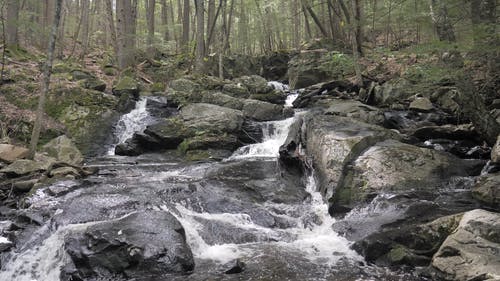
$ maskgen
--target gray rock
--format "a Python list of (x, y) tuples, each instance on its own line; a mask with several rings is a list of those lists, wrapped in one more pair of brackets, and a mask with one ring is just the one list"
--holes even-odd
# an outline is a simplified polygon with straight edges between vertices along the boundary
[(21, 159), (27, 157), (30, 151), (26, 148), (9, 144), (0, 144), (0, 161), (5, 161), (3, 162), (11, 163), (18, 159)]
[(235, 98), (235, 97), (218, 92), (205, 92), (202, 96), (201, 100), (203, 103), (207, 103), (238, 110), (239, 110), (243, 109), (244, 99)]
[(434, 107), (431, 101), (427, 98), (421, 97), (416, 97), (415, 100), (410, 103), (409, 108), (411, 110), (423, 112), (428, 112), (434, 109)]
[(39, 180), (40, 179), (33, 179), (29, 180), (17, 181), (13, 183), (13, 187), (16, 191), (21, 192), (26, 192), (30, 191), (33, 187)]
[(367, 123), (377, 125), (381, 125), (384, 121), (384, 113), (377, 108), (362, 103), (358, 101), (348, 100), (333, 100), (330, 106), (325, 110), (325, 114), (329, 114), (341, 116), (354, 118)]
[(306, 141), (308, 154), (312, 156), (313, 160), (319, 179), (319, 188), (321, 192), (326, 198), (330, 198), (343, 176), (343, 171), (346, 165), (355, 160), (364, 150), (378, 142), (390, 138), (394, 138), (399, 139), (399, 136), (394, 132), (378, 126), (368, 124), (351, 118), (328, 115), (316, 115), (306, 121), (307, 125)]
[(250, 93), (246, 87), (240, 83), (235, 83), (233, 84), (227, 84), (223, 86), (223, 92), (231, 96), (239, 98), (248, 98), (250, 95)]
[(81, 165), (83, 161), (83, 156), (79, 150), (74, 144), (71, 139), (64, 135), (62, 135), (50, 141), (42, 147), (42, 152), (46, 152), (49, 156), (57, 159), (58, 161), (67, 163), (73, 165)]
[(215, 105), (203, 103), (197, 103), (193, 104), (190, 104), (182, 108), (180, 114), (180, 118), (185, 122), (186, 126), (192, 128), (197, 131), (207, 131), (226, 132), (230, 133), (239, 131), (243, 123), (243, 114), (241, 111)]
[(267, 82), (264, 78), (257, 75), (252, 75), (248, 76), (244, 76), (234, 79), (233, 81), (246, 87), (250, 93), (251, 94), (265, 94), (271, 92), (273, 88), (269, 86)]
[(134, 78), (127, 76), (123, 76), (125, 77), (120, 78), (112, 90), (113, 94), (120, 97), (123, 96), (129, 96), (135, 99), (139, 98), (139, 84)]
[(495, 174), (488, 174), (480, 177), (472, 189), (472, 193), (473, 197), (480, 201), (482, 203), (490, 207), (500, 211), (500, 172)]
[(2, 236), (0, 236), (0, 252), (3, 252), (9, 250), (13, 245), (13, 243), (8, 239)]
[(433, 150), (402, 143), (394, 140), (386, 140), (368, 148), (354, 161), (343, 183), (338, 186), (334, 198), (334, 204), (350, 204), (364, 200), (371, 194), (378, 194), (386, 192), (397, 193), (419, 190), (435, 191), (443, 188), (451, 176), (468, 176), (480, 170), (484, 162), (463, 160), (448, 153)]
[(70, 175), (75, 177), (79, 177), (80, 175), (79, 171), (76, 169), (72, 167), (60, 167), (50, 171), (49, 175), (52, 177), (61, 178)]
[(500, 280), (500, 246), (500, 214), (490, 212), (483, 210), (477, 209), (464, 214), (456, 230), (450, 235), (446, 239), (432, 259), (432, 266), (441, 272), (446, 280), (455, 280), (459, 281), (474, 280)]
[(243, 109), (243, 113), (245, 117), (250, 118), (257, 121), (269, 121), (283, 119), (283, 106), (261, 101), (248, 99), (244, 101)]
[(21, 160), (17, 160), (8, 166), (0, 170), (0, 172), (17, 176), (27, 175), (35, 172), (39, 172), (48, 170), (55, 161), (53, 158), (52, 161), (40, 161), (20, 159)]
[(78, 277), (87, 280), (93, 278), (115, 278), (119, 276), (135, 279), (145, 276), (162, 279), (167, 274), (183, 274), (190, 271), (194, 268), (193, 256), (187, 243), (184, 229), (174, 216), (164, 211), (139, 211), (119, 219), (98, 223), (90, 226), (81, 233), (72, 235), (65, 238), (65, 247), (74, 265), (65, 267), (67, 276)]

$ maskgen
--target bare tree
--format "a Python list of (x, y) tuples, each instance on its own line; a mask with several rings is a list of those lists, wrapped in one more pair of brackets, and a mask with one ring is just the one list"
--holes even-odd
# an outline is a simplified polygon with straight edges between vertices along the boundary
[(36, 118), (33, 129), (30, 144), (30, 158), (33, 159), (35, 155), (37, 145), (39, 140), (43, 116), (45, 104), (46, 96), (50, 86), (50, 80), (54, 55), (55, 45), (57, 37), (57, 33), (60, 22), (61, 15), (62, 5), (63, 0), (56, 0), (55, 5), (55, 11), (54, 20), (50, 34), (46, 61), (44, 65), (43, 74), (43, 80), (41, 92), (38, 103)]
[(196, 64), (195, 69), (196, 67), (197, 72), (203, 72), (204, 60), (205, 52), (204, 19), (204, 0), (195, 0), (196, 18), (197, 27), (196, 32)]
[(443, 0), (430, 0), (430, 14), (436, 30), (436, 32), (440, 41), (444, 41), (455, 42), (456, 40), (452, 24), (450, 19), (448, 13), (447, 7)]
[(15, 0), (7, 0), (7, 4), (6, 11), (7, 9), (6, 18), (6, 44), (9, 46), (15, 46), (19, 45), (18, 33), (19, 15), (19, 2), (21, 1)]
[(153, 54), (154, 52), (154, 45), (153, 47), (154, 42), (155, 22), (155, 9), (156, 1), (154, 0), (146, 0), (146, 10), (147, 16), (146, 14), (147, 22), (147, 28), (148, 32), (147, 39), (148, 53)]
[(182, 23), (182, 34), (181, 45), (183, 50), (186, 51), (188, 50), (189, 37), (190, 25), (190, 7), (189, 0), (184, 0), (183, 12)]
[(129, 0), (122, 0), (116, 2), (117, 17), (117, 31), (118, 51), (117, 56), (118, 66), (121, 70), (129, 66), (133, 65), (134, 61), (135, 39), (135, 25), (133, 22), (135, 18), (133, 10), (133, 3)]

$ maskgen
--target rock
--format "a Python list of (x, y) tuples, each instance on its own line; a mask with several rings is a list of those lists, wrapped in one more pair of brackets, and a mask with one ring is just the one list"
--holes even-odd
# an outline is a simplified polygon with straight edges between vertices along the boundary
[(85, 80), (86, 79), (94, 79), (95, 77), (95, 76), (88, 72), (83, 70), (72, 70), (71, 72), (71, 76), (73, 81)]
[(457, 228), (452, 234), (448, 236), (432, 259), (432, 266), (438, 270), (446, 280), (455, 280), (459, 281), (474, 280), (496, 280), (500, 279), (500, 238), (500, 215), (497, 213), (492, 213), (481, 209), (465, 212)]
[[(175, 149), (184, 139), (193, 135), (194, 134), (193, 130), (189, 128), (185, 125), (183, 121), (177, 118), (169, 118), (147, 127), (145, 130), (143, 135), (139, 134), (135, 134), (133, 138), (134, 140), (133, 144), (143, 146), (141, 147), (147, 146), (152, 148)], [(125, 144), (130, 145), (128, 141)]]
[(58, 178), (62, 178), (69, 175), (75, 177), (75, 178), (80, 176), (80, 174), (78, 170), (72, 167), (60, 167), (50, 171), (49, 175), (52, 177)]
[(249, 91), (246, 87), (239, 83), (235, 83), (233, 84), (228, 84), (224, 85), (222, 91), (227, 94), (234, 97), (239, 98), (247, 98), (250, 96), (250, 92)]
[(106, 88), (106, 83), (96, 78), (91, 78), (87, 79), (80, 81), (80, 85), (85, 88), (87, 89), (94, 90), (101, 92), (104, 92)]
[(201, 151), (211, 149), (217, 149), (229, 151), (233, 151), (239, 146), (237, 137), (233, 135), (223, 134), (216, 135), (208, 134), (203, 134), (201, 135), (197, 135), (193, 137), (184, 140), (179, 146), (180, 151), (184, 153), (191, 151)]
[(380, 87), (375, 87), (374, 97), (374, 101), (376, 105), (390, 105), (398, 101), (405, 100), (415, 94), (411, 90), (413, 85), (407, 79), (401, 78), (396, 78), (398, 79), (393, 79), (385, 83)]
[(17, 181), (13, 183), (13, 186), (16, 191), (21, 192), (28, 192), (32, 189), (35, 184), (39, 182), (39, 179), (30, 179), (32, 180)]
[(243, 272), (246, 268), (246, 264), (242, 261), (239, 259), (237, 259), (234, 265), (229, 269), (224, 272), (226, 274), (237, 274)]
[(273, 90), (269, 92), (264, 94), (253, 94), (248, 98), (258, 100), (275, 104), (282, 105), (284, 104), (287, 97), (286, 93), (282, 91), (278, 90)]
[(202, 94), (201, 102), (202, 102), (216, 105), (233, 109), (240, 110), (243, 108), (244, 100), (242, 99), (237, 98), (218, 92), (206, 92)]
[(318, 183), (320, 192), (327, 198), (331, 198), (338, 184), (342, 181), (344, 167), (353, 161), (366, 149), (378, 142), (385, 139), (391, 138), (400, 139), (396, 133), (378, 126), (372, 125), (350, 118), (337, 116), (317, 114), (306, 119), (307, 132), (306, 147), (309, 155), (313, 157), (313, 164), (316, 169), (319, 181)]
[(434, 109), (434, 107), (431, 101), (427, 98), (421, 97), (417, 97), (415, 100), (410, 103), (409, 108), (411, 110), (423, 112), (428, 112)]
[(250, 118), (257, 121), (269, 121), (283, 119), (283, 106), (273, 104), (266, 102), (256, 100), (252, 100), (248, 99), (249, 100), (245, 100), (243, 107), (243, 113), (245, 117)]
[(66, 266), (64, 274), (78, 280), (103, 279), (129, 278), (136, 279), (146, 276), (156, 279), (162, 279), (167, 274), (184, 274), (192, 270), (195, 264), (191, 251), (186, 242), (185, 230), (175, 217), (164, 211), (138, 211), (130, 214), (122, 218), (95, 224), (90, 226), (81, 233), (69, 235), (64, 240), (65, 248), (71, 259), (72, 265)]
[(200, 89), (200, 85), (192, 81), (187, 79), (182, 78), (170, 82), (169, 87), (171, 89), (175, 91), (184, 92), (191, 94), (198, 92)]
[(123, 76), (125, 77), (120, 78), (112, 90), (113, 94), (120, 97), (123, 96), (129, 96), (135, 99), (138, 99), (139, 95), (139, 85), (137, 81), (131, 77), (127, 76)]
[(287, 79), (288, 63), (291, 57), (291, 53), (281, 52), (277, 52), (266, 56), (262, 57), (262, 70), (261, 74), (265, 79), (276, 81)]
[(152, 97), (148, 98), (146, 104), (146, 108), (149, 114), (150, 115), (157, 118), (167, 118), (177, 114), (178, 110), (174, 108), (171, 107), (166, 99), (167, 98), (153, 97), (155, 98)]
[(497, 99), (493, 100), (490, 106), (490, 109), (500, 109), (500, 99)]
[(123, 143), (118, 144), (115, 148), (115, 155), (128, 156), (135, 156), (140, 155), (144, 153), (144, 150), (140, 143), (137, 136), (134, 133), (134, 136)]
[(244, 76), (234, 79), (233, 81), (246, 87), (250, 93), (251, 94), (266, 94), (272, 91), (272, 87), (269, 86), (267, 82), (264, 78), (257, 75), (252, 75), (248, 76)]
[(203, 103), (196, 103), (194, 104), (190, 104), (182, 108), (179, 116), (185, 123), (188, 128), (191, 128), (197, 131), (203, 131), (224, 132), (231, 133), (240, 131), (243, 123), (243, 113), (240, 111), (215, 105)]
[(64, 135), (62, 135), (50, 141), (42, 147), (41, 151), (47, 153), (51, 157), (56, 158), (58, 161), (67, 163), (73, 165), (81, 165), (83, 162), (83, 156), (79, 150), (74, 144), (71, 139)]
[(500, 172), (495, 174), (488, 174), (480, 177), (474, 186), (472, 190), (472, 194), (474, 198), (475, 198), (487, 206), (496, 210), (500, 211)]
[(374, 107), (366, 105), (358, 101), (348, 100), (332, 100), (331, 105), (324, 111), (326, 115), (327, 114), (336, 115), (345, 117), (349, 117), (371, 124), (378, 125), (382, 125), (385, 119), (383, 113), (378, 109)]
[(3, 162), (11, 163), (18, 159), (26, 158), (29, 154), (29, 149), (22, 147), (9, 144), (0, 144), (0, 161), (5, 161)]
[(0, 253), (9, 250), (13, 245), (13, 244), (8, 238), (1, 236), (0, 237)]
[(443, 187), (452, 176), (466, 176), (477, 175), (480, 171), (485, 162), (477, 160), (462, 160), (451, 154), (406, 144), (393, 140), (386, 140), (372, 146), (360, 154), (346, 173), (344, 180), (337, 188), (333, 197), (333, 205), (350, 206), (354, 203), (362, 201), (377, 194), (386, 192), (397, 193), (422, 190), (436, 191)]
[(302, 88), (333, 79), (342, 79), (354, 73), (354, 70), (351, 57), (337, 52), (329, 52), (320, 49), (320, 50), (305, 51), (293, 57), (288, 64), (288, 75), (290, 82), (290, 89), (297, 89)]
[(55, 161), (55, 159), (51, 159), (50, 161), (38, 161), (21, 159), (17, 160), (8, 166), (0, 170), (0, 172), (15, 176), (21, 176), (37, 172), (45, 171), (49, 169)]
[(178, 79), (171, 82), (166, 92), (166, 97), (168, 101), (168, 105), (171, 107), (179, 107), (191, 103), (196, 103), (201, 101), (201, 96), (200, 92), (201, 86), (198, 84), (190, 80), (182, 78), (183, 79)]
[(467, 139), (471, 140), (476, 139), (476, 141), (479, 137), (477, 133), (472, 125), (472, 124), (453, 125), (449, 125), (435, 126), (427, 126), (421, 127), (415, 130), (412, 134), (413, 136), (418, 138), (421, 140), (438, 139), (443, 138), (441, 139), (460, 140)]
[(495, 144), (492, 148), (491, 155), (491, 161), (495, 163), (499, 163), (500, 161), (500, 135), (499, 135)]

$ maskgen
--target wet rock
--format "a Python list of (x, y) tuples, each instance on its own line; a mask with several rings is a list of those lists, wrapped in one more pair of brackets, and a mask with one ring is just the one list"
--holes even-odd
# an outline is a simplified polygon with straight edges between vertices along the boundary
[(382, 125), (385, 119), (383, 113), (378, 109), (374, 107), (366, 105), (358, 101), (348, 100), (333, 100), (328, 108), (323, 111), (327, 114), (335, 115), (357, 119), (364, 122), (371, 124), (378, 125)]
[(148, 98), (146, 103), (146, 107), (149, 114), (154, 117), (159, 118), (167, 118), (177, 114), (179, 112), (178, 111), (170, 106), (169, 105), (166, 99), (165, 100), (160, 98)]
[(319, 190), (326, 198), (330, 198), (342, 178), (345, 166), (353, 161), (366, 149), (379, 141), (389, 138), (400, 138), (397, 134), (391, 131), (378, 126), (368, 124), (351, 118), (328, 115), (318, 115), (312, 117), (307, 123), (307, 138), (306, 142), (308, 154), (313, 157), (313, 162), (319, 177)]
[(138, 139), (140, 137), (136, 134), (134, 134), (134, 136), (123, 143), (118, 144), (115, 148), (115, 155), (128, 156), (135, 156), (143, 154), (145, 152), (142, 145), (141, 144)]
[(284, 163), (287, 168), (293, 168), (300, 172), (301, 174), (304, 170), (306, 164), (307, 166), (307, 158), (305, 154), (301, 149), (302, 142), (304, 144), (306, 139), (304, 129), (304, 120), (302, 116), (298, 116), (294, 122), (290, 127), (288, 135), (284, 143), (280, 146), (279, 150), (280, 160)]
[(470, 280), (495, 280), (499, 278), (500, 274), (500, 235), (500, 215), (496, 213), (492, 213), (484, 210), (477, 209), (464, 214), (458, 226), (454, 232), (448, 236), (432, 259), (432, 266), (441, 272), (446, 280), (457, 280), (461, 281)]
[(50, 141), (43, 146), (41, 151), (47, 153), (51, 157), (55, 158), (59, 161), (73, 165), (80, 165), (83, 161), (83, 157), (80, 151), (71, 140), (67, 136), (63, 135)]
[(80, 177), (80, 172), (76, 169), (72, 167), (60, 167), (50, 171), (49, 175), (52, 177), (58, 178), (62, 178), (67, 176), (71, 176), (75, 178), (78, 177)]
[(491, 158), (492, 162), (497, 163), (499, 163), (500, 161), (500, 137), (499, 135), (495, 144), (492, 149), (491, 154)]
[(242, 110), (245, 117), (250, 118), (257, 121), (269, 121), (283, 119), (283, 106), (277, 105), (262, 101), (246, 99), (244, 103)]
[(472, 190), (472, 194), (474, 198), (475, 198), (487, 206), (496, 210), (500, 210), (500, 172), (495, 174), (491, 174), (485, 175), (479, 178), (477, 182), (474, 186)]
[(27, 157), (30, 151), (26, 148), (9, 144), (0, 144), (0, 161), (5, 161), (3, 162), (11, 163), (18, 159), (21, 159)]
[(258, 100), (275, 104), (282, 105), (284, 104), (287, 96), (284, 92), (277, 90), (273, 90), (269, 92), (264, 94), (253, 94), (248, 98)]
[(385, 83), (380, 87), (375, 90), (374, 99), (375, 104), (380, 105), (389, 105), (394, 103), (400, 101), (407, 99), (415, 94), (411, 90), (413, 86), (411, 82), (403, 78), (393, 79)]
[(450, 177), (477, 175), (480, 171), (485, 162), (477, 160), (462, 160), (450, 154), (410, 145), (393, 140), (386, 140), (368, 148), (356, 159), (345, 173), (343, 181), (337, 188), (333, 197), (333, 206), (343, 205), (352, 206), (351, 204), (365, 200), (371, 196), (386, 192), (396, 193), (407, 192), (411, 190), (425, 190), (436, 191), (444, 187)]
[(473, 139), (478, 140), (479, 136), (472, 125), (473, 124), (464, 124), (462, 125), (453, 125), (431, 126), (427, 126), (421, 127), (415, 130), (412, 135), (422, 140), (435, 139), (440, 139), (438, 138), (454, 140)]
[(421, 97), (416, 97), (415, 100), (410, 103), (409, 108), (411, 110), (423, 112), (429, 112), (434, 109), (434, 107), (431, 101), (427, 98)]
[(272, 87), (269, 86), (267, 82), (264, 78), (257, 75), (251, 75), (249, 76), (244, 76), (234, 79), (233, 82), (240, 84), (246, 87), (250, 93), (251, 94), (266, 94), (272, 91)]
[(198, 131), (207, 131), (226, 132), (230, 133), (234, 132), (238, 132), (241, 128), (243, 121), (243, 115), (241, 111), (210, 104), (200, 103), (190, 104), (182, 108), (179, 117), (185, 122), (187, 126), (193, 128)]
[(8, 239), (6, 237), (0, 236), (0, 252), (3, 252), (9, 250), (14, 244)]
[(185, 125), (180, 119), (176, 118), (170, 118), (159, 122), (159, 123), (149, 126), (145, 129), (144, 134), (134, 134), (133, 140), (137, 142), (133, 145), (140, 145), (143, 147), (157, 148), (170, 149), (175, 149), (184, 139), (193, 135), (192, 130)]
[(122, 277), (137, 279), (146, 276), (152, 278), (161, 278), (168, 274), (184, 274), (194, 269), (194, 261), (191, 251), (186, 242), (185, 232), (181, 224), (169, 213), (162, 211), (140, 211), (112, 221), (102, 222), (90, 226), (81, 233), (72, 235), (65, 238), (65, 248), (71, 258), (73, 265), (66, 267), (65, 275), (81, 280)]
[(235, 262), (234, 266), (224, 272), (226, 274), (237, 274), (243, 272), (246, 268), (246, 264), (242, 261), (239, 259), (238, 258)]
[(233, 150), (234, 150), (239, 146), (237, 137), (233, 135), (223, 134), (216, 135), (208, 134), (204, 134), (200, 135), (197, 135), (193, 137), (185, 139), (179, 146), (179, 149), (182, 153), (187, 154), (189, 160), (199, 160), (216, 157), (220, 154), (215, 151), (210, 152), (209, 150), (212, 149), (219, 150), (219, 152), (223, 150), (227, 151), (220, 156), (225, 155), (229, 156)]

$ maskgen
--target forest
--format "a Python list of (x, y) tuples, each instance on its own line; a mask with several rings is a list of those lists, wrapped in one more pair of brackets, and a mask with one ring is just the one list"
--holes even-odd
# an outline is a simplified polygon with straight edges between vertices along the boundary
[(277, 280), (315, 280), (500, 281), (500, 63), (499, 2), (495, 0), (27, 0), (0, 0), (0, 281), (36, 281)]

